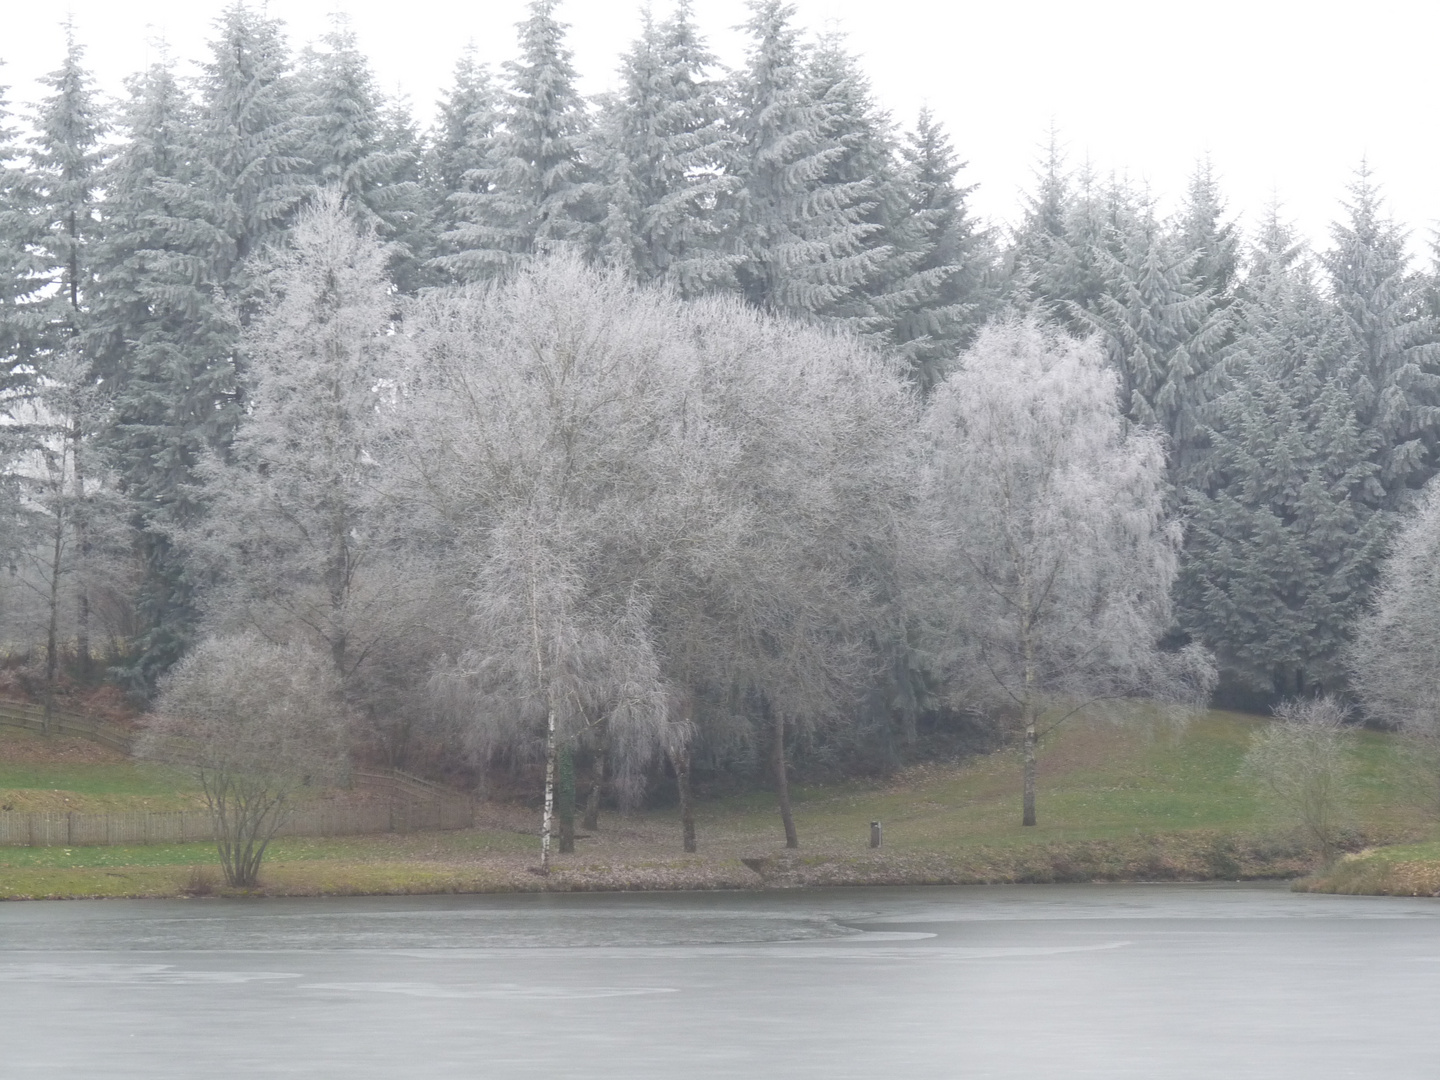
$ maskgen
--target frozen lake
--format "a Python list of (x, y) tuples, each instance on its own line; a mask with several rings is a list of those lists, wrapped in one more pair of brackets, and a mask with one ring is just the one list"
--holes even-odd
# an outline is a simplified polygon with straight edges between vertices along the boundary
[(376, 898), (320, 900), (0, 903), (0, 1072), (7, 1078), (331, 1077), (356, 1078), (771, 1078), (1137, 1078), (1435, 1078), (1440, 1061), (1440, 900), (1301, 896), (1277, 887), (1134, 885), (998, 887), (702, 894)]

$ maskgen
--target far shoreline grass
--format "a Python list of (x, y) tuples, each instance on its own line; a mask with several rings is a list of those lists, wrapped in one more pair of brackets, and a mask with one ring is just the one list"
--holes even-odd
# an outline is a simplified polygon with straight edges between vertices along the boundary
[[(1287, 830), (1274, 827), (1235, 772), (1259, 718), (1213, 711), (1185, 729), (1127, 727), (1097, 722), (1074, 725), (1042, 749), (1039, 827), (1018, 825), (1019, 761), (1010, 750), (963, 763), (918, 765), (882, 781), (796, 787), (794, 794), (802, 848), (784, 849), (772, 795), (760, 792), (707, 801), (698, 806), (700, 853), (685, 856), (672, 810), (604, 816), (598, 833), (581, 838), (575, 855), (556, 856), (549, 876), (538, 876), (537, 816), (524, 806), (483, 804), (480, 828), (455, 832), (275, 840), (261, 869), (261, 886), (249, 893), (223, 888), (213, 844), (78, 848), (0, 847), (0, 898), (175, 897), (204, 892), (216, 895), (319, 896), (499, 892), (799, 888), (803, 887), (1088, 882), (1291, 880), (1316, 891), (1389, 891), (1417, 896), (1440, 891), (1440, 833), (1413, 792), (1391, 738), (1367, 731), (1357, 740), (1357, 813), (1349, 848), (1369, 851), (1317, 873), (1317, 856)], [(124, 799), (123, 767), (86, 762), (68, 770), (42, 762), (10, 767), (10, 777), (45, 777), (50, 797)], [(137, 770), (131, 794), (136, 799), (165, 798), (164, 777)], [(867, 848), (871, 820), (884, 822), (885, 847)], [(1402, 858), (1376, 854), (1397, 843), (1411, 845)]]

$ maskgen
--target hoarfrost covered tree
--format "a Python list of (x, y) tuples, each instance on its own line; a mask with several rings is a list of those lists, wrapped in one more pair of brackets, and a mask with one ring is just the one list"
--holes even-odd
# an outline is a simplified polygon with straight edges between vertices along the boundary
[(147, 717), (139, 751), (142, 756), (188, 764), (197, 771), (211, 814), (218, 851), (228, 885), (245, 888), (255, 886), (267, 845), (293, 815), (297, 797), (306, 786), (321, 786), (342, 777), (348, 763), (345, 716), (338, 678), (329, 659), (304, 643), (266, 640), (253, 632), (205, 639), (163, 679), (154, 712)]
[[(849, 721), (884, 664), (877, 644), (894, 631), (902, 549), (901, 525), (912, 513), (914, 402), (898, 371), (855, 338), (768, 317), (713, 300), (691, 310), (692, 337), (700, 351), (704, 377), (696, 382), (696, 396), (715, 433), (705, 497), (711, 507), (695, 517), (714, 523), (706, 544), (689, 550), (693, 569), (654, 605), (666, 629), (660, 638), (666, 661), (689, 674), (671, 676), (678, 689), (721, 729), (741, 721), (740, 737), (768, 750), (788, 847), (799, 844), (788, 793), (787, 744), (794, 736)], [(702, 741), (713, 732), (701, 721)]]
[(27, 169), (5, 88), (0, 88), (0, 416), (8, 415), (33, 387), (35, 337), (24, 307), (44, 285), (35, 241), (34, 185)]
[(217, 35), (210, 41), (211, 59), (203, 66), (200, 81), (199, 155), (206, 169), (202, 187), (219, 239), (212, 254), (215, 279), (234, 297), (244, 298), (249, 285), (246, 268), (250, 260), (287, 227), (306, 192), (304, 130), (299, 114), (301, 100), (279, 20), (238, 1), (225, 9), (217, 21)]
[(76, 642), (78, 674), (86, 675), (86, 657), (79, 654), (80, 642), (88, 643), (91, 630), (110, 630), (113, 644), (116, 620), (99, 616), (114, 611), (111, 593), (125, 581), (118, 565), (122, 513), (100, 456), (94, 452), (93, 436), (75, 433), (95, 431), (103, 425), (106, 405), (89, 363), (73, 348), (48, 358), (47, 372), (33, 398), (16, 418), (20, 423), (4, 428), (5, 444), (18, 453), (10, 489), (17, 499), (12, 512), (8, 577), (0, 587), (0, 613), (7, 638), (19, 644), (43, 644), (46, 723), (50, 720), (67, 642)]
[(621, 61), (621, 89), (606, 101), (595, 130), (595, 150), (605, 211), (600, 240), (601, 260), (630, 272), (640, 283), (667, 282), (689, 298), (731, 285), (737, 257), (722, 248), (733, 213), (734, 179), (723, 172), (732, 146), (723, 122), (718, 84), (707, 75), (716, 63), (695, 26), (689, 1), (683, 0), (665, 23), (655, 24), (647, 17), (640, 37)]
[(767, 313), (812, 319), (843, 303), (876, 271), (884, 253), (869, 244), (879, 226), (864, 219), (868, 190), (867, 183), (830, 184), (830, 172), (846, 154), (846, 148), (831, 132), (838, 104), (818, 98), (808, 69), (809, 55), (793, 22), (795, 7), (783, 0), (753, 0), (747, 28), (753, 40), (745, 68), (734, 76), (729, 107), (736, 139), (732, 169), (740, 181), (739, 210), (735, 236), (741, 260), (736, 276), (745, 299)]
[(438, 259), (438, 265), (462, 281), (479, 281), (514, 268), (519, 263), (556, 245), (571, 245), (585, 251), (592, 242), (593, 214), (587, 202), (590, 189), (580, 151), (589, 118), (575, 85), (576, 75), (565, 39), (566, 26), (554, 16), (559, 0), (530, 0), (528, 18), (520, 24), (520, 58), (504, 63), (509, 83), (501, 112), (502, 122), (478, 175), (476, 189), (451, 196), (463, 220), (450, 235), (453, 252)]
[(1341, 689), (1345, 678), (1344, 654), (1356, 617), (1364, 610), (1387, 533), (1387, 516), (1366, 504), (1366, 489), (1376, 473), (1372, 441), (1357, 420), (1355, 404), (1333, 364), (1339, 343), (1334, 319), (1293, 236), (1273, 212), (1254, 254), (1243, 296), (1233, 306), (1236, 337), (1230, 356), (1229, 386), (1212, 404), (1206, 482), (1186, 490), (1187, 542), (1176, 599), (1180, 626), (1214, 651), (1227, 680), (1263, 695), (1302, 696)]
[(425, 172), (435, 210), (436, 253), (431, 260), (431, 268), (456, 280), (467, 280), (483, 272), (483, 253), (456, 260), (474, 241), (466, 224), (472, 211), (471, 197), (485, 194), (491, 189), (485, 170), (493, 148), (499, 122), (499, 93), (488, 67), (476, 63), (473, 42), (464, 49), (456, 65), (451, 86), (441, 95), (438, 120), (430, 135)]
[(472, 612), (471, 646), (436, 683), (470, 721), (478, 748), (545, 762), (547, 796), (541, 836), (549, 836), (555, 768), (564, 749), (603, 732), (622, 796), (656, 753), (672, 754), (684, 797), (689, 741), (720, 725), (770, 749), (788, 842), (798, 844), (786, 790), (785, 751), (788, 732), (838, 719), (869, 671), (868, 637), (877, 577), (894, 566), (895, 532), (909, 498), (902, 449), (911, 430), (910, 399), (898, 375), (857, 342), (767, 319), (732, 302), (708, 301), (687, 309), (666, 296), (563, 259), (537, 263), (502, 290), (424, 301), (406, 322), (417, 343), (413, 391), (416, 483), (453, 528)]
[[(37, 228), (32, 236), (42, 261), (47, 286), (34, 294), (25, 315), (32, 325), (37, 348), (37, 369), (42, 379), (49, 366), (64, 366), (66, 384), (98, 379), (88, 332), (97, 276), (96, 243), (101, 233), (100, 180), (106, 119), (96, 99), (91, 74), (83, 67), (83, 50), (74, 37), (73, 26), (66, 23), (67, 49), (61, 66), (41, 80), (50, 90), (36, 112), (31, 168)], [(81, 425), (88, 412), (73, 411), (69, 414), (75, 425), (69, 432), (68, 470), (78, 498), (83, 505), (89, 469), (87, 458), (94, 430)], [(88, 583), (82, 578), (75, 599), (76, 663), (82, 675), (90, 674)], [(76, 547), (87, 551), (86, 514), (72, 515)]]
[(960, 694), (1019, 710), (1024, 729), (1024, 825), (1035, 825), (1036, 749), (1043, 734), (1093, 701), (1149, 695), (1184, 705), (1204, 700), (1214, 679), (1208, 657), (1196, 647), (1168, 656), (1157, 647), (1170, 625), (1169, 591), (1175, 578), (1180, 533), (1164, 512), (1164, 453), (1157, 434), (1125, 424), (1116, 395), (1117, 378), (1095, 347), (1027, 322), (1008, 322), (983, 330), (954, 373), (932, 395), (925, 421), (930, 457), (924, 485), (932, 563), (925, 583), (934, 653)]
[(1383, 563), (1372, 609), (1358, 623), (1349, 657), (1352, 685), (1369, 717), (1396, 726), (1414, 741), (1431, 768), (1435, 786), (1436, 805), (1440, 807), (1440, 490), (1433, 481), (1396, 535), (1388, 558)]
[(1354, 734), (1345, 726), (1346, 710), (1335, 696), (1286, 700), (1274, 708), (1274, 721), (1255, 735), (1241, 767), (1241, 774), (1252, 781), (1283, 818), (1291, 819), (1320, 850), (1327, 865), (1338, 855), (1348, 815), (1352, 768), (1349, 755)]
[(99, 255), (102, 268), (90, 325), (99, 375), (109, 388), (111, 412), (99, 439), (131, 508), (134, 551), (142, 569), (133, 600), (138, 621), (125, 659), (116, 665), (132, 693), (143, 699), (153, 691), (157, 679), (190, 645), (196, 621), (194, 569), (171, 541), (174, 529), (195, 523), (196, 466), (205, 453), (227, 446), (240, 413), (235, 396), (234, 322), (221, 299), (214, 257), (225, 241), (207, 203), (196, 128), (199, 112), (165, 62), (132, 79), (120, 122), (125, 138), (104, 172), (106, 228)]
[(417, 254), (410, 246), (418, 241), (417, 226), (421, 213), (419, 183), (408, 175), (416, 163), (412, 150), (389, 138), (383, 101), (345, 15), (333, 15), (331, 30), (303, 55), (302, 87), (304, 138), (303, 151), (310, 175), (318, 187), (339, 191), (353, 215), (392, 245), (389, 254), (393, 265), (409, 269)]
[(594, 278), (572, 257), (535, 263), (506, 287), (424, 300), (406, 321), (417, 347), (408, 395), (414, 481), (441, 520), (450, 524), (454, 556), (470, 609), (469, 643), (437, 677), (436, 687), (465, 721), (476, 751), (545, 763), (545, 800), (541, 831), (541, 868), (549, 868), (558, 757), (604, 724), (620, 793), (636, 794), (646, 762), (688, 731), (672, 720), (649, 625), (646, 546), (665, 475), (671, 468), (669, 426), (684, 395), (683, 367), (670, 361), (679, 339), (660, 296), (637, 296), (619, 275)]
[(1352, 398), (1362, 429), (1375, 440), (1374, 459), (1379, 469), (1367, 485), (1366, 500), (1388, 511), (1401, 507), (1436, 472), (1435, 453), (1440, 444), (1440, 344), (1435, 343), (1435, 321), (1424, 312), (1423, 283), (1409, 271), (1404, 232), (1384, 214), (1379, 191), (1367, 166), (1363, 163), (1350, 190), (1346, 219), (1331, 226), (1333, 245), (1321, 258), (1330, 275), (1332, 296), (1341, 316), (1342, 341), (1338, 372)]
[(1192, 281), (1192, 268), (1201, 253), (1181, 250), (1156, 219), (1151, 205), (1142, 204), (1131, 209), (1107, 229), (1111, 245), (1092, 245), (1087, 257), (1098, 267), (1103, 291), (1088, 307), (1075, 306), (1073, 314), (1081, 324), (1099, 333), (1109, 362), (1119, 376), (1123, 412), (1132, 423), (1159, 430), (1167, 439), (1171, 482), (1182, 485), (1193, 476), (1205, 450), (1204, 411), (1221, 386), (1220, 348), (1226, 340), (1228, 323), (1216, 309), (1217, 298)]
[[(203, 467), (205, 518), (180, 536), (214, 581), (204, 602), (208, 622), (222, 633), (251, 628), (271, 640), (304, 640), (326, 653), (348, 693), (379, 711), (396, 703), (385, 700), (383, 671), (392, 652), (423, 643), (424, 572), (402, 557), (383, 482), (396, 355), (395, 302), (385, 271), (385, 247), (358, 226), (337, 192), (328, 191), (302, 215), (290, 232), (290, 244), (255, 272), (263, 301), (243, 338), (249, 407), (226, 460), (211, 456)], [(440, 606), (427, 609), (441, 623)]]
[(922, 393), (928, 393), (946, 374), (982, 319), (988, 251), (967, 210), (966, 199), (975, 188), (956, 182), (964, 163), (957, 162), (947, 133), (928, 109), (922, 109), (915, 128), (902, 147), (904, 166), (900, 175), (905, 204), (901, 218), (891, 226), (893, 255), (886, 268), (889, 318), (888, 344), (900, 350), (909, 365), (910, 379)]

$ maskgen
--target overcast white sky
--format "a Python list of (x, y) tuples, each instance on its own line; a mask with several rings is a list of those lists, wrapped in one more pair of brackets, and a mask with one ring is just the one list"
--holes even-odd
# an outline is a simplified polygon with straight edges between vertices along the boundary
[[(1235, 213), (1251, 223), (1275, 194), (1301, 230), (1323, 244), (1353, 170), (1365, 156), (1382, 183), (1393, 214), (1414, 231), (1413, 250), (1424, 251), (1440, 216), (1440, 154), (1435, 55), (1440, 35), (1440, 3), (1388, 0), (1348, 3), (1212, 0), (1187, 5), (1157, 0), (997, 0), (963, 5), (936, 0), (796, 0), (802, 27), (843, 30), (870, 74), (878, 100), (906, 123), (926, 101), (945, 122), (979, 189), (973, 206), (994, 222), (1013, 219), (1053, 117), (1075, 164), (1088, 158), (1101, 172), (1119, 171), (1146, 183), (1171, 206), (1198, 157), (1211, 154)], [(524, 0), (288, 0), (269, 6), (286, 20), (296, 46), (324, 31), (328, 11), (346, 10), (384, 89), (402, 89), (426, 118), (465, 41), (473, 39), (482, 58), (497, 64), (514, 54), (514, 25), (524, 14)], [(103, 90), (119, 94), (123, 77), (145, 66), (161, 36), (182, 61), (198, 60), (222, 0), (71, 0), (68, 6)], [(4, 0), (0, 77), (17, 103), (35, 97), (34, 78), (59, 63), (65, 6)], [(639, 0), (569, 0), (561, 7), (586, 93), (610, 87), (617, 59), (639, 26)], [(694, 0), (696, 14), (722, 61), (735, 66), (743, 58), (744, 38), (733, 29), (747, 16), (743, 0)], [(671, 0), (652, 0), (657, 17), (668, 13)]]

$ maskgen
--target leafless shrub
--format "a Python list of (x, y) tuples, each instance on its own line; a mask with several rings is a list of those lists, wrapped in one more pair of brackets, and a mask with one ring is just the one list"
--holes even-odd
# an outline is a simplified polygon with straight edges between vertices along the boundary
[(149, 718), (138, 750), (144, 756), (184, 760), (196, 770), (209, 806), (226, 883), (241, 887), (254, 886), (267, 845), (293, 812), (295, 796), (304, 786), (324, 784), (338, 777), (346, 767), (345, 724), (338, 677), (330, 660), (311, 648), (267, 641), (252, 633), (205, 639), (163, 680), (155, 711)]
[(1334, 860), (1348, 822), (1352, 770), (1349, 752), (1354, 737), (1345, 724), (1346, 709), (1335, 697), (1287, 700), (1274, 708), (1275, 721), (1256, 735), (1242, 765), (1242, 775), (1254, 782), (1280, 819), (1297, 826), (1319, 848), (1326, 863)]

